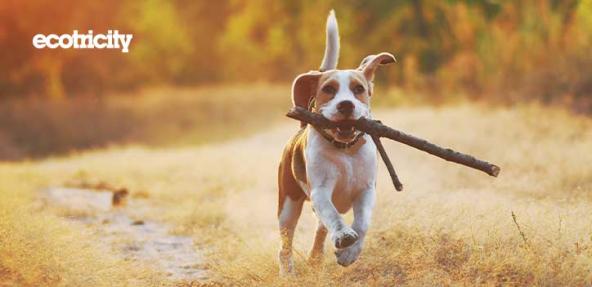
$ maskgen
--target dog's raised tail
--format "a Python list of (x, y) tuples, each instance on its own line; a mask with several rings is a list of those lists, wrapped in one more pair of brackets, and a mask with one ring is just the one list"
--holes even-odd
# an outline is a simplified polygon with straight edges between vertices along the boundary
[(339, 55), (339, 33), (338, 26), (334, 10), (331, 10), (328, 16), (326, 26), (326, 45), (323, 59), (319, 71), (325, 71), (335, 69), (337, 68), (338, 59)]

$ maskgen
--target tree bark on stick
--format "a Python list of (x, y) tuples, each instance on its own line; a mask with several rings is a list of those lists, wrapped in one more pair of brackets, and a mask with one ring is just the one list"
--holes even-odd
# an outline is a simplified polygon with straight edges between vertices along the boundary
[(449, 148), (444, 148), (417, 137), (407, 134), (384, 125), (378, 121), (364, 118), (337, 122), (333, 122), (319, 114), (311, 112), (306, 109), (299, 107), (295, 107), (287, 113), (288, 117), (308, 123), (317, 127), (326, 129), (339, 127), (344, 128), (353, 127), (372, 136), (389, 138), (446, 160), (482, 171), (493, 177), (497, 177), (500, 171), (499, 167), (490, 163), (476, 158), (472, 156), (455, 151)]

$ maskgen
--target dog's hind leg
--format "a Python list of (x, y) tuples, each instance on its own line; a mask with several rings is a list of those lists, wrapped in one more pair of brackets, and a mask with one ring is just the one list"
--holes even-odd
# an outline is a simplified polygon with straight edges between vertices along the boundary
[(309, 262), (312, 264), (317, 264), (321, 262), (324, 251), (324, 244), (328, 231), (321, 221), (319, 219), (314, 239), (314, 242), (309, 255)]
[(287, 196), (283, 199), (283, 204), (279, 213), (279, 225), (281, 240), (281, 248), (279, 253), (280, 273), (282, 276), (293, 272), (292, 246), (292, 242), (296, 226), (301, 213), (304, 200), (303, 198), (295, 200)]

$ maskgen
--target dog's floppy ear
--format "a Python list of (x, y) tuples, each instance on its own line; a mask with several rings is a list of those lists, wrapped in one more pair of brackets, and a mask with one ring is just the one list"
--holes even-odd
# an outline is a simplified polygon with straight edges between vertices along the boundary
[[(293, 105), (307, 109), (308, 109), (311, 99), (316, 95), (319, 79), (322, 73), (317, 71), (309, 71), (311, 72), (301, 74), (297, 76), (292, 85), (292, 99)], [(301, 122), (301, 126), (304, 127), (307, 123)]]
[(396, 62), (395, 58), (392, 54), (385, 52), (375, 55), (370, 55), (363, 59), (358, 69), (362, 72), (368, 81), (373, 81), (375, 72), (378, 66), (383, 65), (391, 64)]
[(317, 90), (318, 82), (322, 72), (312, 71), (310, 72), (301, 74), (297, 76), (292, 85), (292, 99), (294, 106), (300, 106), (298, 107), (308, 108), (309, 103), (312, 97), (314, 97)]

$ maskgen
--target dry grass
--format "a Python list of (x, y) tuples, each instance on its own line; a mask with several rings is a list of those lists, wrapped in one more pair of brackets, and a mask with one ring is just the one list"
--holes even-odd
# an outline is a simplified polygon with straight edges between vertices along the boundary
[(0, 176), (0, 286), (113, 286), (115, 281), (117, 286), (135, 286), (139, 285), (156, 286), (164, 281), (143, 266), (132, 266), (120, 258), (111, 255), (108, 246), (101, 245), (98, 238), (94, 238), (89, 230), (81, 230), (66, 223), (61, 219), (46, 213), (33, 204), (34, 187), (41, 182), (35, 182), (38, 177), (32, 169), (10, 168), (2, 166)]
[(295, 237), (297, 277), (288, 279), (278, 278), (276, 254), (279, 244), (276, 225), (276, 167), (283, 144), (297, 128), (296, 122), (281, 120), (274, 128), (246, 138), (198, 147), (159, 149), (137, 147), (115, 148), (37, 162), (0, 164), (0, 277), (21, 285), (127, 285), (131, 280), (159, 284), (159, 278), (146, 278), (147, 272), (142, 266), (125, 266), (112, 251), (102, 250), (95, 238), (32, 205), (36, 189), (50, 185), (58, 185), (71, 180), (104, 181), (129, 188), (132, 198), (137, 195), (161, 206), (148, 217), (173, 223), (178, 233), (191, 235), (198, 246), (206, 246), (213, 281), (226, 285), (251, 286), (328, 286), (339, 285), (356, 286), (401, 284), (415, 286), (454, 285), (512, 285), (579, 286), (592, 284), (592, 223), (588, 214), (592, 208), (592, 152), (592, 120), (548, 108), (525, 106), (508, 109), (494, 109), (471, 105), (433, 108), (405, 108), (377, 111), (375, 116), (389, 125), (495, 162), (502, 167), (501, 177), (494, 179), (475, 171), (447, 163), (396, 143), (385, 144), (405, 186), (405, 192), (396, 194), (382, 165), (378, 188), (378, 201), (373, 224), (362, 257), (353, 265), (345, 269), (337, 265), (329, 247), (321, 268), (312, 268), (306, 264), (306, 254), (312, 240), (315, 220), (307, 204)]

